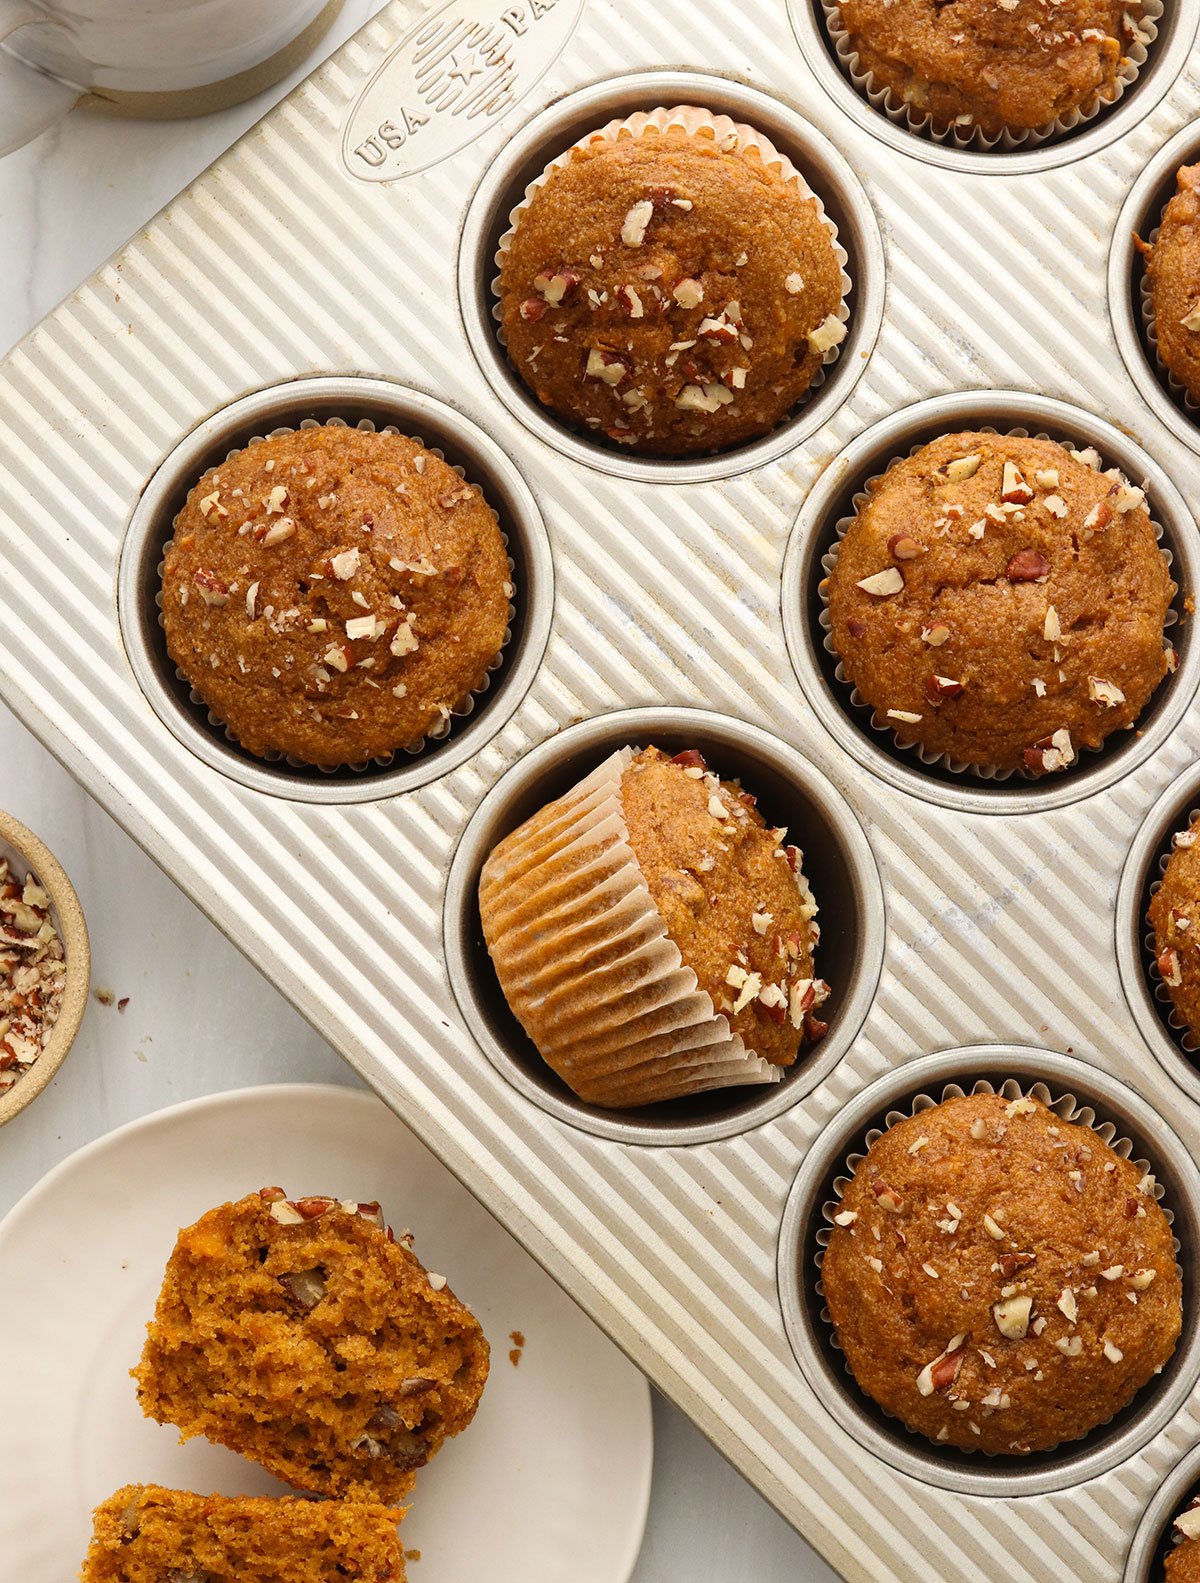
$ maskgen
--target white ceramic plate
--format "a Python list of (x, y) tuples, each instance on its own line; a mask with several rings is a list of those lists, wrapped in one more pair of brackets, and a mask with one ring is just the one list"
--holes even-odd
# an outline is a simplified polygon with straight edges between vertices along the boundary
[[(406, 1549), (421, 1551), (408, 1570), (413, 1583), (626, 1583), (639, 1551), (649, 1496), (652, 1456), (649, 1392), (644, 1378), (377, 1098), (351, 1089), (294, 1085), (246, 1090), (185, 1104), (124, 1127), (75, 1154), (47, 1176), (0, 1224), (0, 1553), (3, 1577), (26, 1583), (63, 1583), (75, 1577), (88, 1544), (91, 1509), (125, 1482), (152, 1482), (208, 1493), (284, 1493), (283, 1485), (233, 1453), (198, 1440), (179, 1446), (176, 1432), (142, 1417), (130, 1377), (177, 1230), (214, 1205), (274, 1183), (294, 1195), (318, 1193), (380, 1201), (391, 1224), (415, 1231), (414, 1249), (426, 1267), (445, 1274), (478, 1316), (492, 1345), (491, 1375), (474, 1423), (421, 1472), (402, 1534)], [(514, 1330), (526, 1340), (518, 1367), (508, 1359)]]

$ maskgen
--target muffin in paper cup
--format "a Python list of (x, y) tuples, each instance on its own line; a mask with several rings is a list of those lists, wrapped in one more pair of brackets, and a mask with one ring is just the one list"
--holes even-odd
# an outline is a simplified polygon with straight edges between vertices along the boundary
[(728, 1086), (773, 1083), (826, 1028), (816, 1015), (829, 990), (814, 974), (817, 908), (803, 874), (801, 854), (759, 816), (748, 793), (717, 778), (694, 749), (670, 759), (656, 748), (617, 750), (575, 786), (502, 840), (484, 864), (478, 890), (486, 944), (508, 1003), (543, 1058), (581, 1100), (605, 1108), (633, 1108)]
[(1196, 286), (1196, 269), (1200, 257), (1195, 240), (1200, 213), (1200, 164), (1181, 165), (1176, 176), (1176, 188), (1163, 209), (1160, 220), (1145, 240), (1135, 235), (1134, 241), (1144, 264), (1138, 284), (1142, 324), (1159, 376), (1174, 399), (1194, 421), (1200, 416), (1200, 293)]
[(1142, 939), (1151, 989), (1162, 1018), (1177, 1043), (1194, 1062), (1200, 1053), (1200, 966), (1197, 962), (1197, 948), (1200, 941), (1200, 895), (1195, 886), (1197, 862), (1200, 858), (1200, 809), (1191, 809), (1184, 828), (1175, 830), (1157, 857), (1156, 877), (1150, 885)]
[(726, 450), (771, 431), (821, 383), (844, 338), (850, 314), (848, 260), (834, 224), (796, 166), (761, 131), (699, 106), (637, 112), (594, 131), (558, 156), (528, 187), (497, 247), (494, 314), (498, 336), (519, 376), (539, 401), (569, 423), (644, 455), (682, 456)]
[[(1169, 549), (1162, 548), (1163, 527), (1147, 515), (1153, 539), (1133, 544), (1138, 565), (1121, 563), (1136, 598), (1145, 600), (1144, 666), (1126, 677), (1135, 646), (1120, 634), (1100, 651), (1088, 650), (1097, 670), (1070, 682), (1066, 666), (1078, 666), (1072, 651), (1072, 621), (1090, 609), (1088, 588), (1070, 590), (1071, 603), (1042, 591), (1055, 568), (1041, 550), (1065, 550), (1074, 533), (1106, 555), (1109, 524), (1145, 510), (1145, 492), (1105, 465), (1093, 446), (1083, 449), (1017, 428), (999, 433), (989, 427), (941, 435), (893, 458), (853, 498), (854, 512), (835, 523), (835, 541), (821, 558), (819, 621), (825, 650), (836, 659), (835, 677), (871, 729), (925, 765), (998, 783), (1018, 776), (1031, 780), (1070, 770), (1083, 753), (1099, 752), (1112, 732), (1134, 726), (1158, 685), (1177, 665), (1168, 632), (1178, 619)], [(834, 583), (851, 577), (841, 559), (847, 536), (884, 485), (900, 493), (895, 533), (888, 538), (881, 572), (853, 581), (866, 608), (844, 623), (843, 648), (868, 636), (873, 618), (916, 575), (931, 546), (951, 538), (963, 556), (981, 561), (938, 590), (929, 611), (905, 638), (910, 653), (892, 655), (887, 664), (889, 700), (869, 701), (835, 639)], [(1052, 702), (1018, 745), (997, 733), (994, 755), (955, 753), (928, 741), (940, 710), (954, 710), (970, 693), (974, 666), (992, 692), (1013, 686), (1021, 677), (988, 674), (1004, 655), (986, 647), (989, 633), (1015, 631), (1014, 619), (1030, 621), (1029, 600), (1038, 602), (1037, 618), (1025, 636), (1040, 649), (1036, 659), (1014, 638), (1021, 665), (1029, 659), (1028, 708), (1014, 709), (1024, 731), (1048, 693)], [(995, 500), (971, 523), (951, 499), (940, 517), (927, 502), (920, 526), (904, 512), (923, 508), (895, 470), (926, 456), (949, 497), (958, 482), (967, 488), (980, 470), (979, 448), (995, 440), (997, 455), (981, 459), (995, 474)], [(943, 596), (952, 599), (975, 584), (986, 607), (972, 616), (985, 636), (976, 654)], [(1104, 484), (1086, 514), (1062, 497), (1072, 491), (1060, 473), (1064, 452), (1086, 485), (1094, 472)], [(1010, 537), (1004, 565), (984, 565), (990, 535)], [(1114, 675), (1145, 695), (1128, 722), (1123, 717), (1132, 708)], [(1107, 607), (1110, 568), (1098, 568), (1092, 593), (1105, 586), (1101, 606)], [(1060, 713), (1053, 713), (1058, 687), (1069, 685), (1078, 696), (1064, 695)], [(1013, 611), (997, 595), (1003, 584), (1011, 588)], [(1044, 518), (1025, 530), (1029, 510)], [(971, 728), (977, 738), (987, 733), (987, 722)], [(1072, 552), (1067, 570), (1074, 576), (1077, 554)], [(972, 465), (960, 480), (954, 469)], [(853, 590), (841, 588), (842, 603)]]
[(1195, 1583), (1200, 1577), (1200, 1494), (1196, 1494), (1172, 1519), (1164, 1562), (1164, 1583)]
[(821, 1318), (858, 1389), (913, 1432), (960, 1451), (1016, 1457), (1083, 1439), (1128, 1405), (1174, 1354), (1182, 1323), (1182, 1280), (1172, 1216), (1149, 1163), (1136, 1158), (1133, 1143), (1073, 1095), (1010, 1079), (997, 1089), (983, 1078), (968, 1088), (948, 1083), (939, 1096), (921, 1093), (854, 1144), (822, 1210), (823, 1227), (816, 1232)]
[[(269, 762), (328, 773), (389, 765), (400, 751), (415, 754), (450, 734), (454, 718), (470, 716), (503, 660), (515, 614), (513, 568), (497, 513), (459, 467), (448, 465), (442, 452), (392, 425), (379, 429), (367, 418), (354, 425), (335, 418), (274, 428), (247, 441), (201, 475), (173, 525), (159, 565), (158, 617), (177, 676), (225, 739)], [(453, 613), (463, 583), (481, 595), (479, 651), (440, 681), (445, 695), (424, 708), (425, 730), (406, 734), (402, 728), (408, 692), (405, 658), (421, 649), (420, 624), (435, 622), (434, 641), (459, 626), (473, 628), (467, 612)], [(429, 545), (440, 564), (424, 551), (414, 559), (372, 557), (376, 511), (421, 490), (426, 510), (438, 489), (438, 510), (466, 506), (479, 520), (490, 519), (482, 534), (448, 534)], [(323, 436), (387, 436), (405, 449), (386, 458), (397, 474), (386, 490), (369, 455), (352, 459), (368, 468), (373, 508), (340, 522), (337, 545), (324, 543), (325, 517), (339, 510), (342, 469), (355, 483), (350, 457), (338, 457)], [(259, 447), (298, 435), (320, 435), (308, 459), (270, 458), (262, 465), (261, 496), (247, 516), (246, 492), (228, 478), (254, 460)], [(194, 644), (185, 664), (180, 636), (188, 605), (201, 606), (207, 639), (209, 616), (223, 622), (231, 606), (237, 632), (212, 638), (208, 666), (198, 665)], [(263, 587), (274, 557), (298, 539), (295, 516), (312, 539), (281, 604)], [(172, 575), (172, 558), (210, 519), (219, 530), (230, 517), (237, 525), (192, 555), (191, 576)], [(274, 689), (282, 702), (291, 689), (294, 717), (307, 708), (320, 728), (308, 733), (318, 750), (298, 751), (307, 733), (281, 723), (268, 698)], [(263, 715), (247, 730), (244, 716), (223, 694), (240, 686), (234, 668), (259, 694)], [(396, 717), (363, 752), (346, 745), (359, 722), (380, 720), (387, 711)], [(358, 587), (363, 570), (376, 581), (412, 580), (418, 596), (405, 598), (393, 587)], [(337, 698), (338, 682), (348, 674), (358, 685), (358, 698)], [(346, 607), (337, 617), (316, 607), (336, 595)], [(447, 585), (436, 604), (422, 596), (440, 577)], [(305, 657), (289, 648), (288, 637), (314, 650)], [(304, 700), (294, 697), (300, 662)], [(307, 519), (315, 504), (319, 529)]]
[[(895, 124), (949, 147), (1005, 152), (1034, 147), (1085, 125), (1118, 101), (1134, 85), (1155, 40), (1163, 13), (1162, 0), (1144, 0), (1130, 7), (1113, 0), (1094, 0), (1095, 18), (1079, 29), (1078, 4), (1062, 22), (1067, 61), (1074, 50), (1088, 54), (1098, 45), (1100, 80), (1072, 87), (1067, 67), (1057, 93), (1041, 92), (1036, 60), (1031, 56), (1026, 71), (1012, 56), (1029, 48), (1027, 36), (1048, 28), (1056, 34), (1054, 10), (1038, 0), (1019, 0), (995, 10), (992, 0), (980, 0), (987, 12), (961, 18), (954, 38), (956, 71), (966, 80), (973, 66), (981, 87), (976, 104), (1005, 89), (1013, 98), (1007, 122), (998, 112), (981, 119), (965, 86), (930, 79), (922, 66), (932, 67), (936, 57), (921, 58), (922, 30), (930, 27), (938, 45), (945, 21), (919, 4), (893, 9), (889, 0), (819, 0), (825, 28), (843, 73), (870, 104)], [(998, 52), (987, 37), (978, 40), (978, 61), (964, 61), (989, 23), (1010, 34), (1003, 69), (992, 70)], [(881, 48), (871, 49), (864, 29), (878, 27)], [(1038, 103), (1051, 112), (1038, 124), (1029, 124)], [(914, 31), (897, 38), (897, 17)], [(1087, 60), (1073, 62), (1087, 77)], [(1119, 48), (1115, 58), (1106, 46), (1110, 40)], [(1013, 111), (1022, 103), (1027, 107), (1018, 120)]]

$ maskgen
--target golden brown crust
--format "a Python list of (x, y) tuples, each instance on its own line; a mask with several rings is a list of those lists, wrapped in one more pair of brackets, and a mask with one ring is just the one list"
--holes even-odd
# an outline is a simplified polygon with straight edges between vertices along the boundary
[(397, 1533), (397, 1511), (365, 1500), (338, 1502), (205, 1496), (153, 1486), (126, 1486), (97, 1508), (93, 1517), (93, 1538), (80, 1575), (81, 1583), (216, 1583), (226, 1579), (246, 1583), (404, 1583), (405, 1567)]
[(1161, 361), (1195, 400), (1200, 401), (1200, 190), (1200, 165), (1180, 168), (1177, 177), (1178, 190), (1166, 205), (1153, 247), (1146, 250), (1146, 272), (1150, 286), (1156, 340)]
[(1166, 1583), (1200, 1583), (1200, 1540), (1190, 1539), (1173, 1546), (1168, 1552), (1164, 1564)]
[(891, 1414), (932, 1440), (991, 1453), (1017, 1455), (1078, 1438), (1119, 1411), (1172, 1355), (1181, 1329), (1181, 1288), (1169, 1224), (1147, 1180), (1090, 1129), (1062, 1121), (1039, 1102), (983, 1094), (952, 1099), (896, 1124), (871, 1147), (843, 1195), (822, 1268), (826, 1300), (843, 1352), (860, 1387)]
[[(814, 980), (813, 951), (820, 930), (815, 923), (816, 906), (802, 871), (802, 853), (786, 844), (786, 832), (769, 829), (752, 801), (738, 787), (707, 771), (699, 754), (685, 755), (683, 763), (652, 746), (636, 756), (622, 777), (622, 798), (631, 846), (660, 917), (686, 965), (747, 1047), (778, 1066), (792, 1066), (806, 1034), (810, 1037), (824, 1028), (811, 1011), (790, 1014), (793, 988), (807, 996)], [(820, 982), (813, 999), (823, 1001), (826, 987)]]
[(335, 1496), (358, 1490), (393, 1504), (407, 1496), (416, 1469), (471, 1421), (487, 1376), (489, 1351), (478, 1322), (439, 1277), (428, 1276), (405, 1242), (390, 1240), (375, 1205), (343, 1205), (332, 1199), (285, 1200), (278, 1189), (269, 1189), (214, 1209), (178, 1235), (136, 1376), (140, 1403), (146, 1415), (179, 1428), (184, 1439), (201, 1434), (251, 1458), (299, 1489)]
[(1041, 128), (1055, 120), (1115, 95), (1118, 71), (1131, 41), (1124, 17), (1137, 18), (1141, 5), (1127, 6), (1120, 0), (965, 0), (903, 0), (841, 0), (841, 21), (873, 88), (885, 88), (919, 114), (929, 114), (940, 129), (954, 122), (994, 136), (1002, 131)]
[(943, 436), (890, 468), (873, 489), (842, 541), (827, 587), (832, 639), (847, 676), (883, 725), (939, 754), (974, 764), (1041, 773), (1068, 767), (1080, 746), (1094, 747), (1137, 720), (1174, 658), (1164, 640), (1165, 617), (1175, 590), (1139, 490), (1126, 486), (1115, 471), (1103, 474), (1054, 442), (968, 432)]
[(1200, 1036), (1200, 820), (1196, 820), (1185, 833), (1177, 835), (1159, 888), (1151, 900), (1147, 917), (1154, 932), (1158, 970), (1176, 1010), (1193, 1034)]
[(807, 390), (825, 354), (820, 327), (836, 339), (842, 276), (829, 231), (813, 199), (759, 159), (757, 151), (720, 148), (711, 135), (650, 128), (638, 137), (598, 138), (545, 179), (522, 212), (500, 270), (501, 321), (510, 358), (539, 400), (565, 418), (647, 454), (682, 455), (731, 447), (774, 428)]
[(275, 753), (324, 767), (360, 763), (401, 750), (437, 728), (484, 681), (504, 642), (511, 590), (507, 557), (496, 518), (477, 488), (410, 438), (332, 426), (287, 433), (252, 445), (203, 475), (179, 516), (164, 564), (163, 615), (169, 654), (204, 701), (249, 752)]

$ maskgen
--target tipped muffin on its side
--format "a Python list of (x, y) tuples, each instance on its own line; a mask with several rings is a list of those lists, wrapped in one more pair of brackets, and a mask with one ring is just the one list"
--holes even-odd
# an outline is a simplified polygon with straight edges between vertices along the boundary
[(484, 934), (506, 999), (544, 1059), (581, 1100), (610, 1108), (638, 1106), (737, 1083), (775, 1081), (826, 1028), (817, 1015), (829, 989), (815, 974), (816, 907), (795, 847), (787, 843), (786, 830), (767, 827), (748, 791), (719, 779), (694, 749), (671, 758), (654, 747), (622, 750), (502, 841), (483, 866), (479, 895)]
[(464, 1430), (474, 1415), (488, 1373), (488, 1346), (477, 1321), (439, 1276), (426, 1273), (405, 1241), (392, 1240), (377, 1205), (314, 1197), (290, 1201), (276, 1187), (210, 1211), (178, 1236), (135, 1378), (145, 1415), (180, 1428), (184, 1439), (201, 1434), (250, 1458), (300, 1490), (339, 1496), (358, 1490), (387, 1503), (401, 1502), (413, 1485), (412, 1471), (428, 1462), (447, 1438)]

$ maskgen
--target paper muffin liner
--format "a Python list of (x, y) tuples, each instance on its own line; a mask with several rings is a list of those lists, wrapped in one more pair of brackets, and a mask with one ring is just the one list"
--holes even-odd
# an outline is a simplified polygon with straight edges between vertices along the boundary
[(500, 875), (489, 879), (490, 857), (480, 883), (480, 903), (493, 919), (488, 948), (509, 1005), (549, 1065), (583, 1101), (612, 1109), (631, 1108), (726, 1087), (779, 1082), (784, 1070), (751, 1052), (686, 965), (660, 917), (631, 846), (620, 793), (622, 776), (636, 753), (627, 746), (613, 753), (585, 778), (524, 825)]
[[(841, 543), (876, 485), (892, 467), (916, 454), (929, 442), (924, 440), (914, 443), (905, 454), (894, 456), (868, 479), (852, 498), (852, 512), (835, 522), (836, 540), (821, 557), (823, 576), (817, 588), (821, 606), (818, 618), (823, 634), (822, 647), (835, 661), (835, 678), (847, 692), (852, 707), (863, 716), (872, 733), (890, 738), (897, 749), (918, 759), (925, 767), (945, 769), (953, 774), (1000, 784), (1016, 778), (1036, 785), (1061, 778), (1057, 773), (1037, 775), (1022, 767), (1011, 769), (971, 763), (928, 749), (910, 735), (906, 736), (902, 725), (879, 720), (872, 707), (850, 681), (834, 643), (828, 605), (828, 584), (837, 560)], [(1040, 431), (1032, 435), (1022, 427), (999, 431), (987, 424), (975, 431), (1013, 438), (1051, 440), (1073, 453), (1079, 449), (1071, 442)], [(1084, 755), (1093, 756), (1104, 751), (1114, 733), (1096, 748), (1075, 744), (1076, 760), (1062, 773), (1075, 774)], [(1170, 546), (1163, 546), (1164, 530), (1151, 512), (1150, 522), (1169, 569), (1175, 565)], [(1164, 626), (1164, 637), (1179, 623), (1178, 589), (1167, 611)], [(1138, 720), (1128, 730), (1138, 730)]]
[[(502, 667), (517, 611), (510, 598), (507, 624), (500, 648), (480, 684), (451, 707), (447, 718), (422, 736), (392, 752), (364, 761), (333, 766), (319, 766), (275, 750), (252, 756), (257, 760), (273, 764), (285, 764), (291, 769), (331, 776), (346, 771), (360, 773), (389, 767), (401, 753), (416, 757), (432, 742), (440, 744), (450, 736), (454, 720), (472, 716), (477, 703), (490, 689), (492, 676)], [(353, 425), (336, 416), (321, 422), (306, 418), (298, 426), (280, 425), (229, 450), (223, 460), (228, 461), (246, 449), (270, 439), (309, 429), (353, 427), (362, 432), (404, 436), (445, 463), (444, 452), (415, 435), (404, 435), (399, 427), (390, 423), (381, 429), (370, 419), (361, 419)], [(205, 713), (209, 726), (242, 752), (249, 752), (227, 725), (207, 704), (181, 668), (174, 666), (174, 675), (188, 690), (189, 701)], [(160, 630), (165, 625), (162, 613), (162, 589), (166, 552), (174, 538), (165, 540), (156, 571), (158, 585), (155, 597)], [(506, 552), (510, 543), (497, 513), (485, 494), (484, 499), (500, 530)], [(508, 555), (509, 585), (515, 589), (515, 563)], [(467, 483), (465, 468), (451, 464), (454, 472)]]
[(1144, 903), (1141, 936), (1151, 990), (1162, 1020), (1181, 1049), (1195, 1061), (1200, 1055), (1200, 1038), (1191, 1032), (1186, 1022), (1175, 1007), (1157, 964), (1156, 935), (1148, 920), (1148, 904), (1161, 887), (1169, 859), (1179, 842), (1179, 837), (1187, 833), (1192, 823), (1200, 818), (1200, 808), (1191, 808), (1185, 822), (1168, 836), (1158, 854), (1155, 866), (1159, 877), (1151, 882), (1143, 897)]
[(1130, 39), (1118, 71), (1115, 91), (1110, 98), (1098, 98), (1090, 105), (1057, 118), (1045, 127), (1005, 129), (992, 136), (972, 125), (937, 128), (931, 116), (895, 97), (889, 86), (877, 87), (870, 72), (865, 69), (842, 22), (839, 0), (820, 0), (825, 30), (844, 75), (873, 108), (886, 116), (889, 121), (940, 145), (966, 151), (1009, 152), (1033, 148), (1084, 126), (1119, 102), (1136, 81), (1156, 39), (1164, 10), (1162, 0), (1143, 0), (1141, 17), (1137, 18), (1137, 33)]
[[(508, 348), (501, 321), (500, 272), (522, 215), (536, 193), (554, 173), (568, 165), (577, 150), (585, 149), (597, 141), (616, 141), (624, 134), (639, 137), (649, 129), (660, 133), (675, 127), (693, 136), (709, 133), (727, 151), (755, 151), (764, 165), (775, 170), (815, 203), (819, 218), (828, 231), (840, 271), (841, 297), (835, 317), (844, 325), (849, 322), (852, 281), (848, 272), (849, 256), (841, 242), (836, 225), (795, 164), (760, 130), (699, 106), (683, 105), (670, 108), (660, 108), (615, 119), (581, 138), (555, 158), (527, 186), (522, 200), (510, 211), (508, 227), (500, 237), (495, 258), (497, 273), (491, 284), (493, 299), (492, 315), (500, 344)], [(829, 367), (839, 359), (841, 344), (826, 351), (809, 386), (791, 412), (798, 410), (822, 386)], [(779, 421), (786, 422), (790, 412)]]
[[(1153, 362), (1160, 379), (1172, 397), (1194, 422), (1200, 423), (1200, 405), (1187, 389), (1167, 367), (1160, 353), (1149, 273), (1143, 258), (1138, 286), (1140, 313), (1144, 337), (1151, 350)], [(1157, 224), (1145, 240), (1152, 248), (1157, 241), (1161, 226)]]
[[(1011, 1077), (997, 1086), (985, 1078), (976, 1079), (969, 1088), (957, 1082), (946, 1083), (936, 1096), (923, 1091), (914, 1096), (906, 1109), (892, 1108), (886, 1114), (883, 1125), (870, 1128), (845, 1157), (842, 1171), (832, 1180), (834, 1196), (821, 1203), (822, 1224), (815, 1234), (817, 1269), (821, 1269), (842, 1196), (871, 1147), (892, 1127), (948, 1100), (977, 1094), (996, 1094), (1010, 1102), (1026, 1096), (1038, 1100), (1065, 1122), (1088, 1126), (1114, 1153), (1132, 1162), (1139, 1171), (1154, 1178), (1153, 1196), (1173, 1229), (1175, 1215), (1164, 1201), (1164, 1188), (1154, 1175), (1152, 1163), (1136, 1155), (1134, 1142), (1121, 1133), (1116, 1123), (1099, 1117), (1093, 1106), (1067, 1090), (1056, 1094), (1042, 1081), (1024, 1084)], [(843, 1357), (843, 1369), (850, 1388), (924, 1445), (940, 1450), (938, 1442), (906, 1426), (861, 1389), (845, 1359), (825, 1300), (824, 1285), (819, 1273), (815, 1288), (821, 1303), (819, 1319), (833, 1348)], [(969, 1447), (953, 1446), (946, 1450), (1008, 1462), (1018, 1459)], [(1110, 1415), (1077, 1440), (1059, 1444), (1078, 1448), (1116, 1415)], [(1181, 1280), (1184, 1273), (1178, 1262), (1180, 1243), (1172, 1230), (1172, 1238)]]

